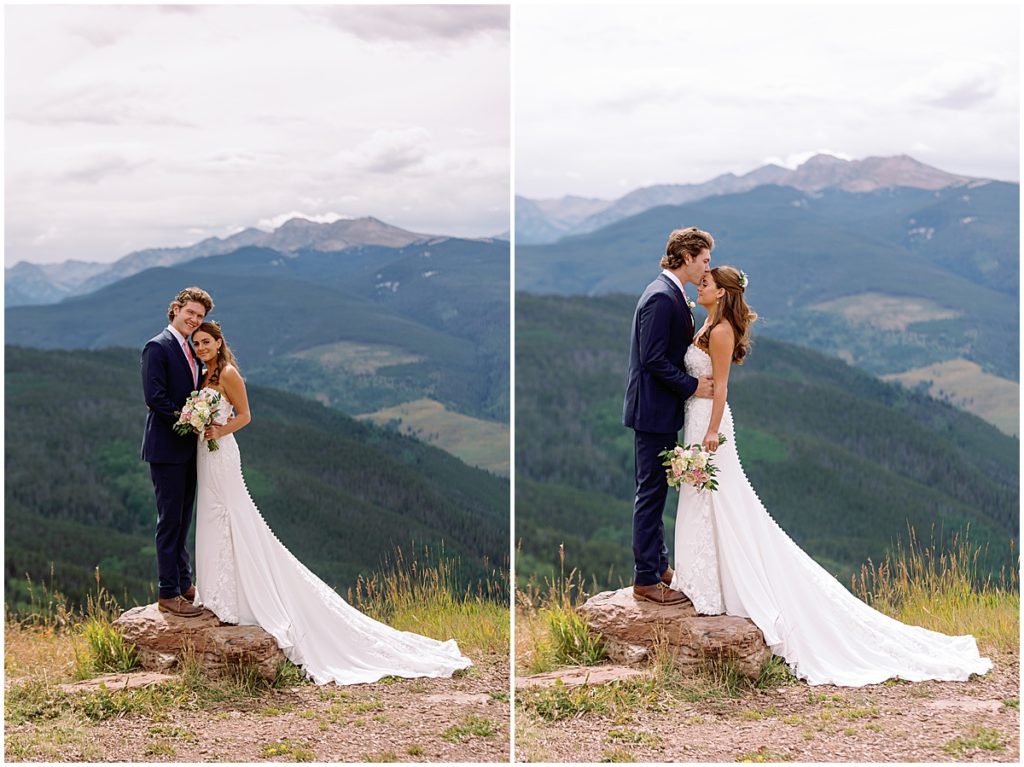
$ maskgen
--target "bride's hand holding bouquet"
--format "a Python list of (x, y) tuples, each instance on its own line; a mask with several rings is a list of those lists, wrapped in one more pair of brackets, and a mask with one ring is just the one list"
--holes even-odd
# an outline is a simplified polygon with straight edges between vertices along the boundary
[[(705, 437), (704, 444), (683, 445), (678, 444), (673, 448), (662, 451), (658, 456), (663, 459), (663, 466), (667, 467), (666, 472), (669, 486), (678, 489), (685, 485), (690, 485), (699, 490), (717, 490), (717, 482), (715, 478), (717, 469), (712, 462), (712, 450), (705, 449), (709, 439)], [(725, 435), (720, 434), (714, 435), (715, 449), (726, 442)]]

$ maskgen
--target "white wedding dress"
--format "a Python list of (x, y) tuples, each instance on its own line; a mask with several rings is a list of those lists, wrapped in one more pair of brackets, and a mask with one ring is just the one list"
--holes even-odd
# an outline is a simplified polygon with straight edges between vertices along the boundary
[[(853, 595), (791, 540), (769, 515), (744, 474), (738, 455), (731, 412), (727, 404), (719, 431), (728, 439), (714, 454), (718, 490), (701, 492), (684, 485), (679, 496), (675, 533), (675, 572), (671, 587), (687, 595), (698, 612), (705, 615), (726, 614), (748, 618), (760, 628), (773, 653), (784, 658), (794, 673), (812, 685), (824, 684), (857, 687), (897, 677), (910, 681), (935, 680), (965, 680), (972, 674), (983, 674), (992, 668), (991, 660), (980, 656), (973, 636), (954, 637), (899, 622), (873, 609)], [(701, 443), (710, 424), (712, 399), (690, 397), (686, 403), (683, 444)], [(712, 374), (711, 359), (707, 353), (691, 344), (684, 359), (688, 374), (697, 377)]]
[[(211, 609), (223, 623), (258, 625), (274, 637), (287, 658), (304, 669), (317, 684), (335, 682), (342, 685), (374, 682), (386, 676), (413, 677), (446, 677), (473, 664), (461, 654), (454, 640), (444, 642), (396, 629), (372, 619), (351, 606), (292, 555), (274, 535), (250, 497), (242, 475), (239, 448), (232, 434), (218, 439), (219, 450), (209, 451), (206, 440), (200, 438), (197, 460), (196, 563), (196, 604)], [(226, 397), (222, 397), (215, 421), (225, 423), (232, 409)]]

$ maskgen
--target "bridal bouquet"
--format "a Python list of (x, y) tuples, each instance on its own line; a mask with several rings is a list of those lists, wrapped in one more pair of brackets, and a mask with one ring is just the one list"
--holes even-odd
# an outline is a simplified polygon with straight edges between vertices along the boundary
[[(685, 485), (690, 485), (699, 490), (717, 490), (717, 482), (715, 478), (717, 469), (712, 462), (712, 453), (704, 450), (700, 444), (686, 446), (677, 444), (674, 448), (662, 451), (658, 456), (664, 459), (669, 486), (678, 489)], [(723, 434), (719, 434), (719, 445), (723, 444), (727, 441)]]
[[(220, 392), (210, 388), (205, 388), (200, 392), (193, 391), (180, 412), (178, 421), (173, 425), (174, 432), (183, 436), (193, 433), (202, 434), (208, 425), (212, 424), (222, 397)], [(211, 439), (207, 444), (210, 451), (219, 449), (217, 442)]]

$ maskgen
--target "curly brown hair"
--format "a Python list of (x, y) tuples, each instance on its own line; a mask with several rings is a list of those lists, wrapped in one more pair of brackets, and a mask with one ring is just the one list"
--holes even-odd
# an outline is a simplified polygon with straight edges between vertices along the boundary
[(173, 321), (175, 307), (183, 308), (188, 302), (193, 301), (199, 303), (204, 306), (207, 315), (213, 310), (214, 304), (210, 295), (204, 290), (198, 287), (188, 287), (179, 292), (175, 298), (169, 304), (167, 313), (169, 321)]
[(698, 339), (697, 344), (705, 350), (709, 349), (711, 330), (723, 320), (727, 321), (734, 329), (735, 337), (732, 361), (738, 365), (742, 364), (749, 351), (751, 344), (751, 326), (759, 317), (746, 303), (739, 270), (731, 266), (720, 266), (711, 269), (711, 276), (717, 287), (725, 291), (712, 311), (711, 323)]
[(232, 351), (225, 340), (220, 325), (215, 321), (205, 321), (192, 333), (203, 332), (207, 333), (217, 340), (222, 342), (215, 362), (215, 366), (210, 375), (208, 383), (214, 385), (218, 383), (221, 373), (228, 364), (233, 365), (237, 370), (238, 364)]
[(714, 247), (714, 238), (708, 233), (693, 226), (675, 230), (670, 234), (666, 246), (666, 254), (661, 258), (660, 267), (667, 269), (676, 269), (696, 257), (705, 249), (711, 251)]

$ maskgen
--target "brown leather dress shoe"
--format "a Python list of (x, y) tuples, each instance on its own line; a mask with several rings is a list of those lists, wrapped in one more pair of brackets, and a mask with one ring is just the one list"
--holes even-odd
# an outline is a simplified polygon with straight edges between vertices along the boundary
[(657, 604), (668, 605), (678, 604), (686, 600), (685, 595), (678, 591), (673, 590), (667, 587), (664, 583), (659, 581), (658, 583), (649, 585), (633, 585), (633, 591), (634, 599), (649, 601)]
[(188, 602), (193, 603), (196, 595), (196, 589), (193, 583), (181, 596)]
[(180, 617), (196, 617), (202, 614), (203, 610), (194, 606), (182, 596), (179, 595), (173, 598), (158, 598), (158, 608), (160, 611), (167, 612)]
[(661, 576), (661, 582), (670, 587), (674, 575), (674, 571), (670, 566)]

